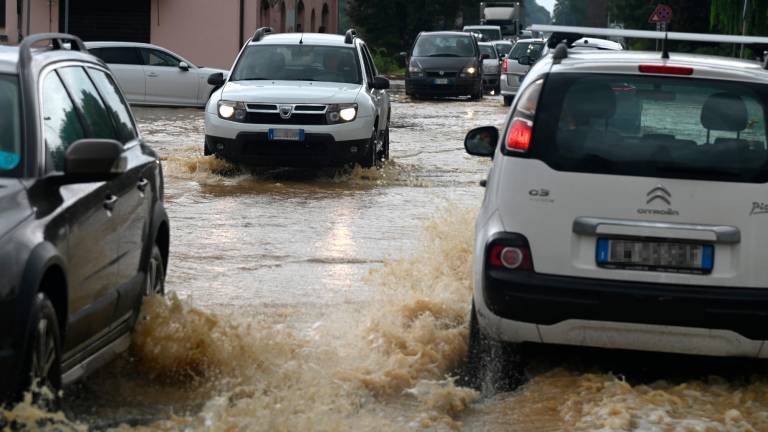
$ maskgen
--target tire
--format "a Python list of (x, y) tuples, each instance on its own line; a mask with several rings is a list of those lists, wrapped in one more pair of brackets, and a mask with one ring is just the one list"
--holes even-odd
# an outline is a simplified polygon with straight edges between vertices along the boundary
[(477, 91), (472, 95), (471, 94), (471, 99), (474, 100), (482, 100), (484, 95), (484, 90), (482, 84)]
[[(57, 409), (60, 401), (60, 391), (62, 387), (61, 360), (61, 346), (60, 333), (56, 311), (48, 297), (43, 293), (38, 293), (33, 302), (30, 320), (31, 325), (27, 343), (27, 350), (25, 355), (24, 372), (22, 382), (22, 386), (19, 390), (19, 395), (31, 389), (33, 403), (37, 406), (47, 409)], [(37, 383), (34, 387), (30, 387), (33, 383)]]
[(375, 166), (378, 160), (376, 145), (376, 130), (374, 130), (371, 137), (369, 144), (367, 148), (359, 162), (360, 166), (364, 168), (371, 168)]
[(389, 125), (388, 125), (382, 135), (382, 142), (383, 140), (382, 149), (379, 153), (378, 151), (377, 159), (379, 162), (383, 162), (389, 160), (390, 156), (389, 149), (390, 140), (389, 135)]
[(518, 344), (510, 344), (496, 341), (488, 338), (481, 332), (473, 301), (471, 315), (468, 354), (464, 372), (461, 375), (461, 383), (480, 391), (484, 395), (491, 395), (501, 392), (512, 391), (524, 383), (525, 362)]
[(505, 96), (507, 95), (503, 96), (503, 102), (504, 106), (511, 106), (511, 105), (513, 101), (513, 97), (511, 96)]
[(165, 278), (165, 266), (162, 254), (157, 244), (154, 243), (147, 266), (147, 273), (145, 282), (144, 297), (148, 297), (154, 295), (158, 295), (163, 296), (165, 293), (164, 286)]

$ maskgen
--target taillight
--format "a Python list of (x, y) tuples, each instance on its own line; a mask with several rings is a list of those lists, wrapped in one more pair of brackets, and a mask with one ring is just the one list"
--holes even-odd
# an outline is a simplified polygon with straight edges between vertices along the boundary
[(673, 75), (679, 75), (688, 76), (693, 75), (694, 71), (693, 67), (670, 66), (664, 65), (639, 65), (639, 71), (642, 73), (658, 74)]
[(528, 151), (531, 143), (533, 122), (519, 117), (513, 119), (507, 134), (506, 149), (510, 151), (523, 153)]
[(530, 250), (528, 246), (508, 246), (501, 244), (496, 244), (491, 247), (488, 258), (488, 264), (493, 268), (498, 268), (512, 270), (533, 270), (533, 264)]
[(502, 64), (502, 71), (505, 73), (509, 72), (508, 71), (508, 58), (504, 58)]

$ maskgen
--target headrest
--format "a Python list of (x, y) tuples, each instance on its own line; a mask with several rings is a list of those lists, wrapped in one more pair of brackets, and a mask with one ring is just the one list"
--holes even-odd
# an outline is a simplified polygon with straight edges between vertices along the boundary
[(577, 83), (569, 90), (564, 103), (569, 115), (579, 124), (587, 123), (592, 119), (606, 119), (614, 116), (616, 109), (616, 100), (615, 95), (611, 87), (607, 84), (603, 83)]
[(743, 131), (747, 126), (749, 121), (747, 109), (743, 100), (740, 96), (724, 92), (711, 95), (706, 101), (702, 108), (701, 117), (701, 123), (705, 129), (710, 130), (738, 132)]

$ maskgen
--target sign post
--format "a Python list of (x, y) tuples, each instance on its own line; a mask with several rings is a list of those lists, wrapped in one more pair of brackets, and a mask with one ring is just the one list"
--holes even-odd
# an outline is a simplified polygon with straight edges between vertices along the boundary
[[(656, 24), (656, 30), (662, 32), (667, 32), (669, 22), (672, 20), (673, 14), (672, 8), (670, 6), (663, 4), (659, 4), (651, 15), (649, 19), (649, 23)], [(656, 44), (656, 49), (658, 52), (659, 46), (659, 42), (657, 39)]]

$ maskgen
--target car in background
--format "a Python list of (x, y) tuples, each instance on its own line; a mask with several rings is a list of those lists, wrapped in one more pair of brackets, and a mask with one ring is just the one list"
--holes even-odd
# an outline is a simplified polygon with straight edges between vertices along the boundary
[(128, 348), (144, 297), (163, 293), (169, 248), (169, 224), (163, 201), (163, 177), (158, 155), (143, 142), (130, 109), (105, 63), (90, 54), (78, 37), (62, 34), (28, 35), (18, 47), (0, 47), (0, 129), (6, 138), (0, 142), (0, 327), (0, 404), (18, 399), (34, 381), (33, 400), (49, 407), (43, 397), (47, 389), (55, 396), (62, 387), (83, 378)]
[(500, 58), (504, 58), (504, 57), (508, 56), (513, 47), (514, 43), (510, 41), (503, 40), (501, 41), (494, 41), (492, 42)]
[[(722, 57), (677, 53), (582, 49), (577, 41), (574, 48), (560, 42), (550, 55), (541, 58), (526, 76), (501, 132), (493, 126), (475, 129), (468, 134), (464, 145), (469, 153), (493, 158), (484, 202), (476, 223), (473, 274), (473, 298), (468, 355), (475, 383), (510, 384), (508, 377), (525, 376), (525, 345), (545, 344), (725, 357), (768, 358), (768, 269), (764, 258), (768, 252), (768, 231), (764, 226), (768, 203), (768, 63)], [(768, 38), (676, 33), (676, 40), (716, 43), (726, 39), (755, 48), (768, 42)], [(656, 32), (578, 28), (579, 32), (656, 39), (666, 37)]]
[(483, 87), (482, 56), (476, 39), (471, 33), (459, 32), (439, 31), (441, 32), (423, 32), (418, 35), (409, 54), (404, 52), (400, 55), (406, 58), (407, 69), (405, 82), (406, 94), (414, 98), (433, 97), (468, 96), (475, 100), (483, 98)]
[(483, 80), (483, 84), (485, 92), (491, 92), (494, 94), (498, 94), (500, 89), (499, 87), (500, 69), (499, 57), (493, 44), (489, 42), (482, 42), (478, 44), (483, 58), (482, 66)]
[(218, 69), (197, 66), (172, 51), (152, 44), (125, 42), (85, 42), (86, 46), (91, 53), (102, 60), (109, 66), (130, 104), (145, 105), (204, 107), (214, 88), (206, 81), (211, 74), (226, 71)]
[(543, 39), (521, 39), (515, 43), (506, 58), (502, 59), (500, 82), (500, 92), (503, 97), (503, 102), (505, 106), (510, 106), (520, 86), (521, 79), (527, 73), (530, 68), (530, 64), (521, 64), (519, 61), (522, 56), (533, 61), (537, 60), (540, 56), (547, 42)]
[(470, 25), (468, 26), (464, 26), (462, 31), (465, 32), (481, 34), (485, 41), (493, 41), (502, 40), (502, 32), (500, 26), (488, 25)]
[(273, 34), (272, 28), (259, 28), (248, 42), (236, 60), (227, 80), (221, 73), (211, 76), (211, 84), (222, 87), (214, 92), (206, 106), (204, 154), (217, 156), (226, 160), (251, 166), (283, 166), (320, 167), (356, 164), (369, 168), (379, 165), (389, 158), (390, 101), (388, 91), (389, 81), (378, 74), (373, 58), (365, 42), (351, 29), (344, 35), (305, 33)]

